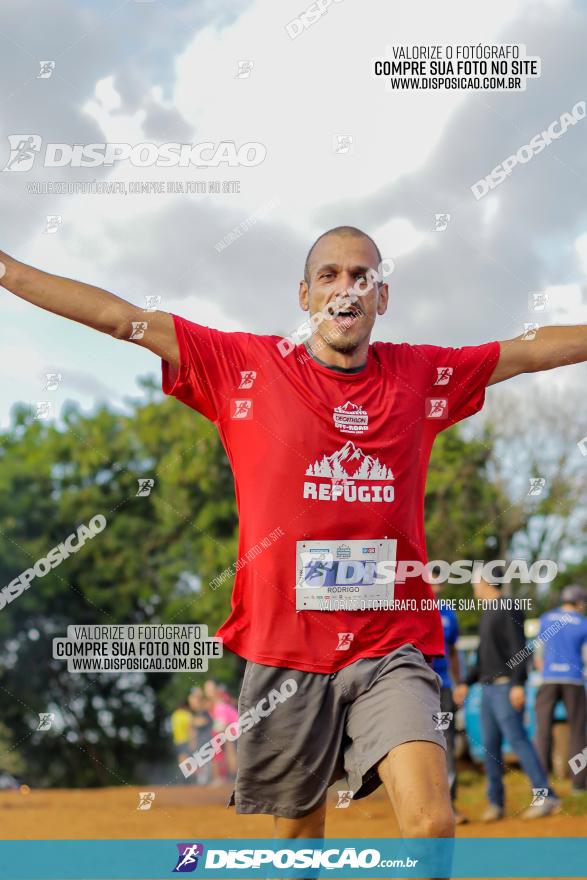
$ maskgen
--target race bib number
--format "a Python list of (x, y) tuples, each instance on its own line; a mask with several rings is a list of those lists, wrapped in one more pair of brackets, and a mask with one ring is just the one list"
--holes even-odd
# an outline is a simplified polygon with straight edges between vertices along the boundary
[(397, 541), (390, 539), (362, 540), (355, 539), (346, 541), (296, 541), (296, 610), (366, 610), (375, 609), (393, 600)]

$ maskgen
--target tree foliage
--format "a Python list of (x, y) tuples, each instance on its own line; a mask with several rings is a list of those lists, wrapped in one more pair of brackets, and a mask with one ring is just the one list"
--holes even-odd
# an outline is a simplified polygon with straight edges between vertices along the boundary
[[(215, 592), (207, 587), (212, 577), (234, 561), (238, 542), (232, 473), (213, 426), (176, 402), (156, 395), (152, 385), (146, 382), (147, 401), (130, 401), (127, 414), (103, 408), (88, 416), (69, 404), (59, 426), (31, 420), (24, 408), (16, 410), (12, 427), (0, 439), (0, 582), (4, 586), (100, 512), (108, 520), (104, 531), (42, 578), (36, 577), (27, 590), (0, 611), (0, 705), (3, 720), (25, 760), (27, 776), (44, 784), (79, 786), (133, 781), (140, 765), (161, 760), (167, 746), (166, 717), (190, 686), (201, 681), (202, 676), (157, 674), (109, 675), (68, 674), (65, 662), (52, 659), (52, 636), (65, 636), (67, 625), (131, 623), (207, 623), (212, 634), (228, 613), (230, 583)], [(237, 658), (229, 655), (209, 673), (232, 681), (237, 675)], [(37, 731), (38, 713), (54, 711), (57, 719), (50, 731)], [(149, 496), (137, 496), (138, 479), (151, 478), (156, 482)]]

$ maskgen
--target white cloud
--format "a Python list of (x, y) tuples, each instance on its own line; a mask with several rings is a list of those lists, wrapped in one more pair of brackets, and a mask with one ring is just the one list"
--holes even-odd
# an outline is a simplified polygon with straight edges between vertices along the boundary
[(545, 288), (549, 298), (548, 306), (545, 312), (545, 320), (539, 323), (569, 324), (587, 323), (587, 302), (583, 302), (582, 291), (580, 284), (570, 284), (566, 285), (556, 285)]
[[(107, 112), (120, 109), (122, 103), (120, 94), (116, 89), (114, 85), (114, 76), (112, 75), (101, 80), (96, 84), (95, 93), (96, 98), (100, 105), (100, 109)], [(96, 103), (90, 102), (86, 105), (88, 114), (92, 115), (92, 111), (98, 109)]]
[(384, 258), (388, 256), (395, 259), (414, 250), (421, 244), (425, 237), (410, 221), (404, 218), (394, 218), (376, 229), (374, 234)]
[[(330, 7), (326, 15), (293, 41), (286, 35), (285, 24), (300, 13), (298, 4), (258, 0), (225, 30), (210, 27), (200, 31), (177, 59), (174, 101), (183, 116), (209, 138), (222, 138), (228, 130), (237, 141), (260, 140), (268, 145), (268, 159), (247, 178), (240, 204), (245, 212), (278, 194), (287, 208), (289, 224), (310, 237), (324, 230), (316, 218), (322, 206), (340, 199), (361, 199), (419, 167), (432, 153), (454, 108), (468, 98), (466, 92), (387, 93), (383, 83), (371, 77), (371, 59), (383, 55), (392, 32), (396, 43), (488, 42), (525, 6), (525, 2), (498, 2), (485, 7), (459, 0), (451, 5), (450, 16), (444, 6), (430, 0), (415, 4), (409, 0), (369, 9), (350, 0)], [(351, 155), (333, 155), (333, 136), (351, 135), (354, 143)], [(240, 80), (235, 78), (238, 59), (255, 62), (250, 78)], [(213, 82), (213, 93), (203, 86)]]

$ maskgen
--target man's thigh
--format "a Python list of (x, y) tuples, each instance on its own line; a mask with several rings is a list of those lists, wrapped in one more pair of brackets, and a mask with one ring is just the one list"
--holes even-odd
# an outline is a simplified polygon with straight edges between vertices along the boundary
[(433, 742), (413, 741), (394, 748), (378, 766), (378, 773), (385, 787), (395, 812), (402, 836), (407, 837), (451, 837), (454, 833), (454, 817), (451, 802), (444, 750)]
[(326, 812), (326, 799), (318, 808), (305, 816), (297, 819), (291, 819), (278, 816), (274, 816), (274, 836), (277, 838), (292, 839), (319, 839), (324, 837)]

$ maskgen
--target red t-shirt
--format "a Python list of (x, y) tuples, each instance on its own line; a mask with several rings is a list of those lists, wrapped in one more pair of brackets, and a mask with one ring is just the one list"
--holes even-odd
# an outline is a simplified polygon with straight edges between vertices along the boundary
[[(296, 611), (296, 541), (396, 538), (396, 559), (426, 561), (424, 522), (425, 479), (433, 441), (439, 431), (482, 409), (487, 383), (499, 357), (499, 342), (460, 348), (375, 342), (369, 346), (367, 362), (361, 372), (343, 373), (315, 361), (301, 345), (283, 358), (278, 347), (281, 337), (216, 331), (173, 315), (180, 352), (179, 371), (163, 361), (163, 389), (215, 423), (233, 470), (240, 523), (239, 554), (230, 615), (217, 634), (229, 650), (256, 663), (330, 674), (360, 658), (382, 656), (409, 642), (429, 656), (444, 654), (443, 633), (439, 611), (357, 610)], [(430, 586), (421, 578), (409, 577), (395, 585), (394, 600), (432, 598)], [(339, 634), (345, 634), (343, 651)]]

